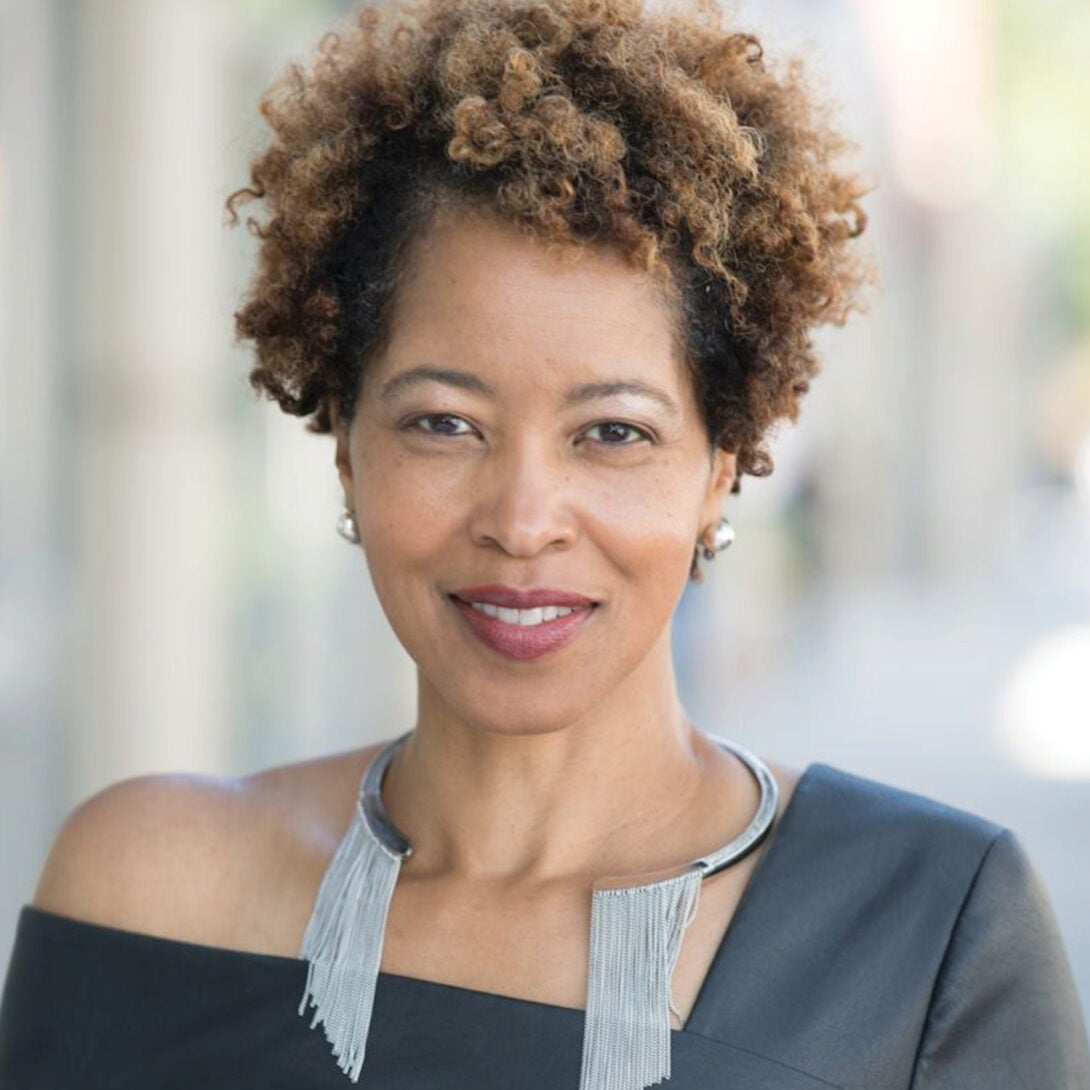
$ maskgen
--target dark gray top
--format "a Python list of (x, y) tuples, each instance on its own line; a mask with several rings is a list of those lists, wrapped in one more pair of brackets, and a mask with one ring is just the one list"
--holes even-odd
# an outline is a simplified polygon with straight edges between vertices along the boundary
[[(718, 951), (684, 1030), (672, 1031), (672, 1090), (1090, 1090), (1090, 1061), (1082, 1012), (1049, 902), (1029, 861), (1012, 832), (955, 808), (820, 764), (809, 765), (774, 830)], [(28, 906), (22, 910), (0, 1007), (0, 1090), (346, 1090), (353, 1085), (337, 1066), (322, 1032), (297, 1013), (307, 969), (300, 959), (227, 950), (75, 921)], [(358, 1087), (371, 1090), (575, 1090), (579, 1082), (583, 1012), (384, 972), (379, 977), (366, 1058)]]

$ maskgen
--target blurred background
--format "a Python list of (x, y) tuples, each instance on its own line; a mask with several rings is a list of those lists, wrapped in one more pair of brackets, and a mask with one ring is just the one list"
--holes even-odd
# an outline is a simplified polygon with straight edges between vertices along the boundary
[[(966, 807), (1014, 829), (1032, 854), (1053, 901), (1086, 1004), (1090, 1001), (1090, 395), (1090, 4), (1079, 0), (745, 0), (730, 7), (738, 26), (761, 35), (769, 57), (804, 55), (814, 89), (832, 100), (878, 190), (868, 199), (870, 240), (883, 284), (868, 314), (817, 336), (824, 363), (798, 421), (775, 434), (773, 476), (749, 479), (727, 508), (738, 540), (681, 599), (674, 634), (686, 707), (695, 722), (787, 764), (828, 763)], [(0, 964), (56, 828), (73, 805), (114, 780), (163, 769), (235, 774), (389, 737), (413, 725), (415, 674), (375, 602), (363, 557), (334, 533), (341, 502), (330, 437), (315, 437), (248, 388), (249, 350), (233, 344), (232, 315), (251, 267), (253, 239), (225, 226), (221, 207), (265, 137), (256, 104), (264, 85), (357, 7), (329, 0), (0, 0)]]

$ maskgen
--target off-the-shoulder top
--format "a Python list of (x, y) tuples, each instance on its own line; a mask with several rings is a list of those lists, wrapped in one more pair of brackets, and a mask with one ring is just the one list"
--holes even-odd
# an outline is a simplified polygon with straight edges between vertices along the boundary
[[(666, 1090), (1090, 1090), (1090, 1061), (1084, 1017), (1050, 903), (1025, 852), (1011, 831), (942, 803), (822, 764), (805, 769), (745, 889), (683, 1030), (672, 1030), (672, 1072)], [(350, 1090), (322, 1032), (297, 1012), (307, 969), (302, 959), (195, 944), (82, 922), (24, 906), (0, 1002), (0, 1090)], [(583, 1011), (384, 972), (377, 985), (365, 1063), (357, 1085), (365, 1090), (575, 1090), (579, 1083)]]

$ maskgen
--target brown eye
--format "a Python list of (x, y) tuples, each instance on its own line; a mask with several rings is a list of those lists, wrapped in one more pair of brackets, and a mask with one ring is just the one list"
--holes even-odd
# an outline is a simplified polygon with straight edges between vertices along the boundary
[[(457, 437), (469, 432), (452, 430), (458, 422), (467, 423), (463, 418), (449, 413), (435, 413), (417, 416), (406, 422), (404, 426), (405, 430), (418, 430), (430, 435)], [(424, 426), (424, 422), (428, 422), (428, 426)]]
[[(605, 446), (627, 446), (643, 440), (651, 441), (651, 436), (647, 431), (630, 424), (618, 421), (607, 421), (594, 425), (588, 430), (588, 434), (597, 430), (601, 429), (604, 437), (595, 441)], [(635, 439), (625, 439), (626, 434), (630, 436), (635, 436)]]

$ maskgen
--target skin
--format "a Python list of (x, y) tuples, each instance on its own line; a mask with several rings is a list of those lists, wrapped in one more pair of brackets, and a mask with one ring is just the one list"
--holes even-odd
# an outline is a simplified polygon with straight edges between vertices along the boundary
[[(353, 419), (335, 420), (335, 464), (384, 614), (417, 666), (418, 700), (414, 734), (390, 764), (384, 784), (385, 807), (415, 848), (401, 870), (388, 915), (382, 970), (563, 1006), (584, 1007), (591, 883), (605, 875), (649, 875), (712, 851), (746, 827), (759, 798), (749, 771), (690, 724), (678, 695), (670, 647), (671, 622), (698, 540), (710, 540), (735, 474), (734, 455), (711, 447), (672, 334), (671, 315), (654, 282), (607, 246), (588, 250), (577, 264), (562, 263), (528, 237), (484, 213), (442, 214), (411, 250), (386, 351), (370, 364)], [(321, 877), (352, 814), (358, 780), (381, 744), (232, 779), (152, 775), (114, 785), (77, 808), (57, 837), (35, 895), (38, 907), (98, 923), (219, 946), (295, 956)], [(507, 660), (478, 641), (446, 595), (459, 588), (488, 583), (573, 590), (601, 603), (572, 643), (534, 661)], [(705, 883), (674, 974), (673, 999), (686, 1017), (763, 847)], [(625, 392), (567, 404), (564, 394), (578, 384), (624, 380), (657, 389), (671, 405)], [(457, 371), (488, 387), (489, 394), (431, 379), (387, 390), (389, 382), (421, 366)], [(781, 813), (800, 774), (768, 761), (781, 786)]]
[[(417, 833), (420, 870), (531, 879), (628, 864), (646, 833), (675, 825), (706, 786), (711, 755), (701, 747), (678, 699), (670, 650), (670, 620), (687, 579), (695, 542), (717, 522), (734, 476), (734, 455), (710, 448), (683, 364), (674, 352), (670, 315), (653, 283), (610, 251), (588, 253), (579, 265), (565, 267), (513, 228), (485, 217), (443, 217), (409, 257), (410, 275), (399, 293), (389, 348), (370, 370), (352, 424), (338, 429), (336, 462), (348, 507), (355, 512), (372, 579), (388, 620), (417, 665), (418, 713), (414, 736), (391, 766), (387, 807)], [(473, 638), (447, 595), (457, 588), (488, 583), (573, 590), (601, 603), (573, 643), (530, 663), (507, 660)], [(492, 387), (490, 396), (429, 380), (382, 397), (389, 381), (419, 365), (457, 368)], [(563, 394), (578, 383), (635, 380), (662, 392), (675, 408), (626, 393), (565, 407)], [(645, 821), (632, 827), (632, 791), (639, 791)]]

